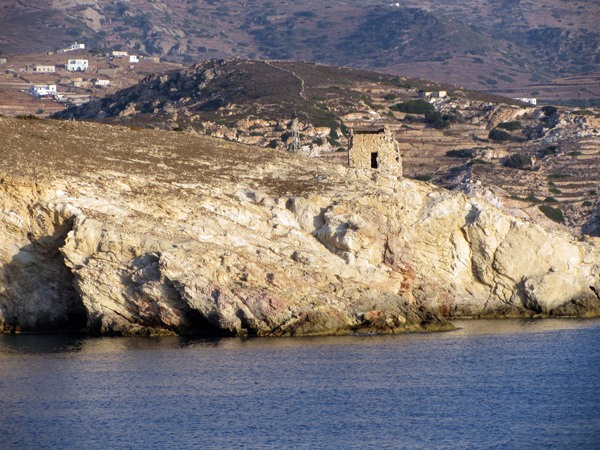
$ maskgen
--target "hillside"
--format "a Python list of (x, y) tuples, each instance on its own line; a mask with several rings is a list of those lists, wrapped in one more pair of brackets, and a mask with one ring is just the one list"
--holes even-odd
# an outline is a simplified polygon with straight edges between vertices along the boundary
[[(0, 8), (0, 51), (7, 53), (27, 53), (51, 50), (77, 40), (99, 49), (121, 49), (134, 51), (143, 55), (155, 55), (186, 63), (209, 58), (233, 58), (306, 60), (431, 79), (481, 90), (492, 90), (499, 93), (556, 100), (574, 99), (581, 102), (599, 97), (600, 39), (596, 24), (600, 22), (600, 7), (597, 2), (553, 0), (537, 3), (521, 0), (440, 2), (407, 0), (400, 3), (327, 0), (323, 2), (272, 2), (268, 0), (225, 1), (133, 0), (54, 0), (50, 3), (40, 0), (5, 0)], [(580, 77), (578, 82), (567, 80), (574, 75)]]
[[(553, 223), (540, 211), (540, 206), (547, 211), (560, 210), (557, 226), (567, 226), (577, 233), (600, 235), (600, 115), (598, 111), (563, 108), (536, 107), (506, 98), (446, 85), (353, 69), (332, 67), (319, 64), (279, 61), (213, 60), (194, 65), (182, 70), (148, 77), (139, 84), (100, 100), (63, 111), (55, 117), (92, 120), (141, 128), (150, 127), (204, 134), (249, 144), (285, 149), (290, 145), (292, 116), (298, 117), (301, 153), (346, 165), (349, 130), (353, 128), (380, 128), (386, 125), (394, 132), (402, 151), (405, 174), (410, 177), (426, 179), (446, 188), (473, 190), (480, 182), (479, 192), (491, 188), (497, 201), (535, 221)], [(402, 105), (415, 103), (430, 108), (429, 114), (402, 111)], [(444, 98), (421, 99), (422, 91), (447, 91)], [(490, 139), (490, 131), (501, 131), (502, 139)]]

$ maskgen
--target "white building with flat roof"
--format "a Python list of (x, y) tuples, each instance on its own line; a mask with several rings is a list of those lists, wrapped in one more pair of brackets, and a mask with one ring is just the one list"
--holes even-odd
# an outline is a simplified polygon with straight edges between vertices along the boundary
[(88, 67), (88, 60), (69, 60), (66, 67), (67, 70), (72, 72), (77, 71), (84, 71), (89, 68)]
[(537, 105), (537, 99), (535, 98), (515, 98), (515, 100), (516, 100), (531, 104), (532, 105)]
[(34, 85), (29, 89), (29, 93), (34, 96), (38, 98), (43, 97), (54, 96), (57, 94), (57, 90), (56, 85)]
[(129, 62), (132, 63), (138, 63), (139, 61), (139, 59), (137, 55), (129, 55)]

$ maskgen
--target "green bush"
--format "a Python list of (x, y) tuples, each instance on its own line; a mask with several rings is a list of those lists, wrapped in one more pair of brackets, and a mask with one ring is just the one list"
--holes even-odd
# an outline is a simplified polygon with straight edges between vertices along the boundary
[(404, 119), (405, 121), (409, 123), (413, 123), (419, 121), (419, 119), (418, 117), (413, 115), (407, 114)]
[(546, 148), (543, 153), (545, 155), (543, 156), (554, 155), (556, 154), (557, 146), (550, 146)]
[(425, 114), (425, 122), (433, 126), (433, 128), (440, 129), (448, 128), (451, 123), (455, 123), (459, 120), (459, 116), (455, 113), (443, 114), (439, 112), (435, 111), (430, 111)]
[(557, 208), (554, 208), (548, 205), (542, 205), (538, 206), (539, 210), (550, 219), (558, 223), (562, 223), (565, 221), (564, 216), (561, 210)]
[(554, 197), (550, 196), (549, 196), (544, 199), (545, 204), (546, 203), (556, 203), (557, 201)]
[(389, 93), (384, 96), (384, 99), (390, 101), (395, 99), (396, 97), (396, 95), (392, 93)]
[(272, 139), (267, 145), (267, 147), (272, 148), (277, 148), (278, 144), (278, 140), (276, 139)]
[(577, 156), (582, 155), (582, 152), (578, 151), (573, 151), (568, 154), (571, 156)]
[(495, 128), (489, 132), (488, 137), (490, 139), (496, 142), (501, 142), (506, 141), (511, 139), (511, 135), (508, 132)]
[(401, 112), (413, 114), (424, 114), (435, 111), (434, 106), (428, 102), (424, 100), (412, 100), (400, 103), (399, 103), (390, 107), (390, 109)]
[(548, 179), (559, 179), (568, 178), (572, 175), (568, 174), (560, 173), (552, 173), (547, 176)]
[(475, 151), (470, 149), (462, 149), (458, 150), (451, 150), (446, 152), (446, 156), (448, 157), (459, 158), (473, 158), (475, 155)]
[(513, 121), (509, 122), (504, 122), (497, 125), (497, 128), (501, 128), (509, 131), (518, 130), (523, 128), (521, 122), (519, 121)]
[(587, 207), (592, 206), (592, 202), (587, 200), (582, 203), (583, 208), (584, 207)]
[(530, 163), (530, 157), (524, 154), (512, 154), (503, 164), (505, 167), (521, 169)]
[(555, 187), (551, 187), (548, 191), (554, 194), (561, 194), (562, 192), (561, 190)]
[(543, 112), (545, 116), (551, 116), (557, 112), (558, 110), (557, 108), (553, 106), (548, 105), (543, 107), (542, 108), (542, 112)]

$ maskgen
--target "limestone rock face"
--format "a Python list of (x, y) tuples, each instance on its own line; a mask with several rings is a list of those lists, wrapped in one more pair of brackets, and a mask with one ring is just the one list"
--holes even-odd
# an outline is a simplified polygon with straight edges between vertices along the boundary
[(449, 329), (446, 317), (517, 317), (537, 315), (597, 315), (600, 311), (600, 240), (579, 239), (567, 233), (551, 232), (511, 216), (482, 199), (385, 174), (325, 164), (302, 157), (184, 133), (139, 130), (90, 124), (54, 121), (29, 123), (0, 118), (0, 218), (0, 329), (6, 332), (81, 328), (93, 333), (122, 334), (311, 335), (362, 332), (396, 332)]

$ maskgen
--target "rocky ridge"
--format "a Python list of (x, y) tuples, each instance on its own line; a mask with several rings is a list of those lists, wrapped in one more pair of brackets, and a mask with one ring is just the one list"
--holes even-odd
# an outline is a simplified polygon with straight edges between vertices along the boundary
[(600, 241), (596, 238), (579, 239), (560, 231), (549, 232), (534, 224), (514, 217), (481, 199), (437, 188), (429, 184), (320, 162), (312, 159), (205, 137), (158, 130), (143, 130), (67, 121), (28, 121), (0, 118), (0, 215), (0, 327), (4, 332), (72, 329), (105, 334), (159, 334), (170, 333), (288, 335), (437, 330), (450, 328), (443, 317), (591, 316), (600, 313)]
[[(163, 75), (151, 75), (137, 85), (104, 99), (64, 111), (56, 117), (101, 121), (132, 126), (164, 128), (210, 135), (249, 144), (284, 149), (290, 145), (292, 116), (298, 117), (301, 148), (304, 155), (321, 157), (334, 162), (346, 163), (349, 129), (390, 127), (403, 150), (404, 173), (410, 177), (431, 179), (437, 185), (452, 189), (464, 189), (474, 182), (494, 189), (503, 202), (521, 210), (526, 216), (547, 226), (552, 225), (538, 207), (558, 209), (565, 219), (559, 221), (576, 233), (600, 236), (600, 177), (600, 111), (560, 107), (551, 112), (543, 106), (534, 107), (514, 100), (467, 90), (454, 86), (372, 72), (307, 63), (280, 61), (211, 60)], [(397, 105), (406, 102), (423, 101), (423, 91), (446, 91), (446, 97), (428, 99), (439, 118), (447, 117), (453, 120), (433, 122), (423, 114), (399, 112)], [(509, 135), (505, 141), (495, 141), (489, 137), (496, 126)], [(516, 127), (509, 132), (501, 128), (509, 125)]]

